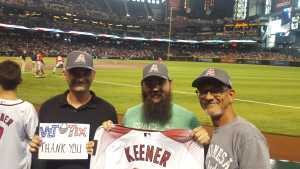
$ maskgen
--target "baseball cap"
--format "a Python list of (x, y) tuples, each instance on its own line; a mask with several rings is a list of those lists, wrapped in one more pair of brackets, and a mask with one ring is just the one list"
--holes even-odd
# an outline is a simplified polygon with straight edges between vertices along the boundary
[(193, 81), (192, 86), (193, 87), (197, 87), (209, 80), (216, 80), (226, 85), (227, 86), (232, 87), (232, 84), (229, 75), (224, 70), (216, 68), (208, 68), (198, 77)]
[(95, 70), (93, 66), (93, 57), (89, 54), (85, 52), (81, 51), (73, 51), (67, 55), (67, 59), (65, 69), (68, 70), (74, 68), (84, 68), (88, 69)]
[(147, 77), (154, 76), (160, 77), (164, 79), (169, 80), (168, 71), (166, 65), (159, 63), (151, 63), (153, 64), (148, 64), (144, 67), (143, 72), (143, 80), (147, 78)]

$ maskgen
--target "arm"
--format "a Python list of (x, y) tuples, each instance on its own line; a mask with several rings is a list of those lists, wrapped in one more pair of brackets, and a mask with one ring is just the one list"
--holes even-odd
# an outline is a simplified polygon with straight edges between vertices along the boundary
[(26, 134), (28, 139), (31, 140), (33, 137), (37, 128), (38, 124), (38, 116), (36, 111), (32, 104), (31, 103), (26, 111), (26, 114), (24, 126)]
[[(38, 122), (36, 129), (35, 127), (35, 132), (32, 138), (30, 144), (29, 142), (30, 150), (29, 148), (30, 152), (35, 153), (37, 153), (42, 143), (42, 139), (39, 136), (39, 124)], [(42, 105), (39, 111), (40, 112), (35, 114), (38, 114), (38, 120), (41, 121), (43, 121), (40, 119), (43, 119), (43, 113), (45, 110), (46, 109), (44, 105)]]
[(194, 140), (198, 142), (199, 144), (208, 145), (210, 142), (210, 137), (206, 129), (205, 129), (201, 126), (200, 122), (194, 114), (192, 114), (190, 125), (190, 126), (193, 130), (193, 132)]
[(114, 107), (112, 107), (112, 116), (110, 120), (115, 124), (118, 124), (118, 118), (117, 113)]
[(256, 168), (265, 169), (271, 169), (270, 164), (269, 150), (265, 141), (263, 138), (257, 137), (253, 136), (255, 137), (249, 137), (242, 142), (240, 143), (239, 150), (238, 159), (240, 167), (240, 168), (245, 169), (252, 169)]

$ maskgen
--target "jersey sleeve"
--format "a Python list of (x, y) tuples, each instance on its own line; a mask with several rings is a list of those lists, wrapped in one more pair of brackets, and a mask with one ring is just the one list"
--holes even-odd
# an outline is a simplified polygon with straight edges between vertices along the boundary
[(26, 132), (28, 137), (30, 138), (28, 139), (32, 139), (33, 135), (34, 136), (36, 129), (38, 125), (38, 118), (37, 113), (35, 109), (32, 104), (29, 103), (29, 104), (26, 110), (26, 114), (25, 127), (25, 132)]
[(179, 165), (179, 168), (198, 169), (204, 169), (204, 149), (203, 145), (198, 144), (197, 142), (193, 140), (192, 134), (192, 130), (176, 129), (172, 129), (174, 130), (170, 130), (162, 132), (164, 135), (177, 141), (178, 142), (182, 143), (185, 147), (184, 151), (180, 152), (177, 153), (181, 155), (180, 161)]
[[(112, 162), (111, 158), (113, 157), (108, 155), (107, 154), (106, 148), (113, 142), (118, 138), (127, 133), (132, 129), (122, 127), (117, 125), (114, 126), (108, 131), (107, 131), (102, 127), (101, 126), (96, 130), (94, 138), (97, 142), (96, 149), (93, 150), (95, 150), (95, 154), (91, 157), (90, 164), (90, 169), (101, 169), (105, 166)], [(118, 159), (116, 156), (119, 154), (117, 153), (112, 152), (114, 153), (114, 158)]]
[(91, 156), (90, 163), (90, 169), (96, 169), (97, 164), (100, 160), (100, 157), (102, 157), (97, 154), (101, 151), (100, 150), (101, 139), (104, 131), (102, 127), (100, 127), (102, 126), (98, 127), (96, 131), (94, 136), (94, 140), (97, 142), (96, 147), (95, 149), (94, 147), (95, 154)]
[(191, 141), (187, 143), (187, 151), (183, 154), (181, 159), (180, 166), (179, 168), (196, 169), (204, 169), (204, 150), (203, 146), (193, 141)]

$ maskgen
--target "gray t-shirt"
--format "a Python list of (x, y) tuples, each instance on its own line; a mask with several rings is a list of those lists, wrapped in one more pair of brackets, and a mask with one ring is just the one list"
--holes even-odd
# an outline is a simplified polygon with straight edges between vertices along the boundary
[(267, 144), (265, 139), (261, 132), (252, 124), (241, 117), (237, 117), (234, 121), (218, 128), (214, 131), (209, 149), (207, 153), (205, 165), (206, 165), (206, 169), (271, 169), (269, 158), (269, 153)]

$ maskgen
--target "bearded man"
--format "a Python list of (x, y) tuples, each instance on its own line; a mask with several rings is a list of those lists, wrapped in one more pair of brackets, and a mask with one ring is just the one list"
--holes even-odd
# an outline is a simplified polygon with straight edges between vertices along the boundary
[[(123, 121), (123, 125), (127, 127), (139, 129), (154, 130), (162, 131), (170, 129), (193, 129), (193, 134), (194, 138), (198, 143), (206, 145), (209, 144), (210, 137), (209, 137), (208, 133), (204, 128), (200, 126), (200, 123), (194, 113), (172, 102), (172, 81), (169, 76), (167, 66), (161, 63), (155, 63), (151, 64), (147, 64), (144, 68), (143, 71), (143, 77), (141, 83), (142, 97), (143, 103), (139, 104), (128, 109), (124, 116)], [(110, 130), (112, 127), (114, 122), (110, 120), (102, 123), (102, 127), (107, 130)], [(93, 151), (95, 143), (91, 140), (86, 147), (89, 154), (93, 154)]]
[(141, 87), (142, 97), (143, 103), (140, 104), (133, 107), (129, 108), (125, 114), (123, 124), (128, 127), (144, 129), (158, 130), (175, 129), (173, 128), (192, 129), (197, 127), (201, 125), (194, 113), (172, 102), (172, 80), (170, 79), (166, 65), (157, 63), (146, 65), (143, 70), (143, 78), (141, 82)]

